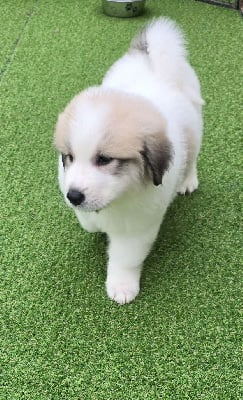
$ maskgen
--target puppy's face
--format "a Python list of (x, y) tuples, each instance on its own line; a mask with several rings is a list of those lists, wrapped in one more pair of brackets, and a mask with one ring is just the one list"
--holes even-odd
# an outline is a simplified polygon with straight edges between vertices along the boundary
[(172, 149), (166, 134), (165, 122), (159, 112), (143, 99), (133, 96), (119, 93), (110, 90), (98, 88), (92, 88), (83, 92), (74, 98), (59, 117), (56, 128), (55, 137), (55, 145), (62, 155), (64, 187), (64, 194), (69, 205), (89, 211), (98, 211), (106, 207), (132, 188), (136, 187), (151, 179), (155, 185), (161, 184), (163, 173), (168, 169), (172, 156)]

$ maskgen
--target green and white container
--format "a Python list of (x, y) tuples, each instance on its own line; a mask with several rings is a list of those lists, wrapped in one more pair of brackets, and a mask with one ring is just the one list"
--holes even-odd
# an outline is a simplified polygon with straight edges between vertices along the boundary
[(117, 17), (125, 18), (134, 17), (141, 15), (143, 13), (145, 6), (145, 1), (147, 0), (102, 0), (103, 7), (104, 13), (110, 16)]

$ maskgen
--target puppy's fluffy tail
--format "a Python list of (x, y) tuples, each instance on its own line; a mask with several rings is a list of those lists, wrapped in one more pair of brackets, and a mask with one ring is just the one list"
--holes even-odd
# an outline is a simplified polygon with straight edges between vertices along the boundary
[(154, 64), (161, 63), (161, 58), (165, 57), (170, 58), (174, 60), (180, 58), (186, 58), (186, 49), (185, 40), (183, 34), (176, 24), (176, 23), (169, 19), (161, 17), (162, 18), (155, 19), (144, 28), (133, 40), (131, 44), (131, 48), (139, 50), (144, 52), (148, 54)]
[(204, 103), (201, 97), (199, 81), (193, 69), (187, 61), (187, 52), (185, 39), (183, 33), (176, 24), (176, 23), (169, 19), (161, 17), (153, 20), (132, 40), (130, 50), (143, 52), (149, 58), (153, 71), (158, 77), (171, 83), (184, 91), (193, 102), (199, 105)]

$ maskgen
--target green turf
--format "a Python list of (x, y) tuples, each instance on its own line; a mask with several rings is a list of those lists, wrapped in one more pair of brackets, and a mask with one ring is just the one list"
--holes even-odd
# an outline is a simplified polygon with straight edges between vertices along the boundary
[[(243, 58), (242, 45), (243, 25), (238, 12), (208, 5), (191, 0), (147, 0), (147, 12), (143, 17), (125, 20), (103, 16), (99, 0), (18, 1), (10, 0), (0, 2), (1, 64), (1, 161), (1, 203), (0, 332), (0, 400), (138, 400), (149, 399), (240, 400), (240, 305), (240, 241), (239, 230), (240, 218), (239, 195), (240, 134), (242, 130), (242, 98)], [(56, 153), (52, 146), (52, 136), (57, 114), (78, 91), (91, 84), (98, 84), (107, 68), (125, 51), (132, 36), (152, 16), (166, 15), (176, 20), (186, 33), (191, 54), (190, 58), (200, 77), (205, 101), (205, 135), (199, 163), (200, 190), (191, 197), (178, 197), (168, 212), (153, 250), (145, 263), (141, 293), (133, 304), (121, 307), (111, 302), (107, 297), (104, 289), (106, 256), (104, 235), (84, 233), (73, 214), (67, 209), (59, 192), (56, 177)]]
[(31, 18), (35, 10), (36, 0), (27, 0), (19, 2), (16, 7), (16, 2), (12, 1), (6, 1), (0, 0), (1, 21), (0, 28), (0, 35), (1, 39), (0, 44), (0, 80), (7, 69), (12, 60), (16, 48), (20, 42), (23, 35), (24, 35), (25, 29)]

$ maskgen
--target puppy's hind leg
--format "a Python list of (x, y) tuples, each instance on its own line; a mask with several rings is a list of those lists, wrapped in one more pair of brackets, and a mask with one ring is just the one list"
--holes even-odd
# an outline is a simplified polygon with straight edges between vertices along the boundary
[(186, 193), (191, 193), (198, 189), (199, 182), (198, 179), (197, 175), (196, 160), (190, 167), (190, 168), (187, 172), (185, 178), (183, 182), (180, 186), (178, 192), (179, 193), (184, 195)]
[(200, 139), (196, 136), (194, 132), (189, 130), (185, 132), (186, 148), (186, 158), (184, 176), (177, 193), (183, 194), (187, 193), (191, 193), (198, 189), (199, 182), (197, 175), (197, 158), (200, 148)]

